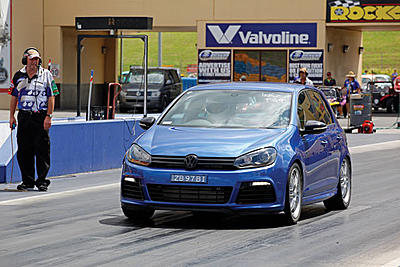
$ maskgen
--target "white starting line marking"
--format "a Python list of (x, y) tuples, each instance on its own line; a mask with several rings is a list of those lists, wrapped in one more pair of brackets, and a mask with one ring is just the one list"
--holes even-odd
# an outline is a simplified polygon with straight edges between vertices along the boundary
[(78, 194), (87, 192), (103, 190), (121, 186), (120, 185), (120, 183), (111, 183), (113, 184), (108, 184), (104, 185), (88, 187), (87, 188), (75, 189), (61, 192), (51, 193), (45, 193), (40, 195), (28, 197), (19, 198), (10, 200), (0, 201), (0, 206), (9, 205), (15, 205), (22, 204), (26, 202), (32, 203), (36, 200), (43, 200), (59, 198), (60, 197), (73, 196)]
[[(40, 195), (36, 196), (26, 197), (15, 199), (10, 200), (0, 201), (0, 206), (9, 205), (14, 205), (23, 204), (26, 202), (32, 202), (36, 200), (40, 200), (53, 199), (61, 197), (70, 196), (76, 195), (81, 193), (95, 191), (108, 189), (120, 186), (120, 183), (113, 183), (104, 185), (88, 187), (87, 188), (75, 189), (61, 192), (53, 193), (47, 193)], [(366, 152), (389, 149), (400, 148), (400, 140), (395, 140), (397, 141), (392, 141), (373, 144), (358, 146), (349, 148), (351, 154), (356, 154)]]
[(349, 148), (351, 154), (354, 154), (368, 152), (382, 150), (386, 150), (391, 149), (400, 148), (400, 140), (394, 140), (396, 141), (391, 141), (379, 143), (371, 144), (352, 147)]

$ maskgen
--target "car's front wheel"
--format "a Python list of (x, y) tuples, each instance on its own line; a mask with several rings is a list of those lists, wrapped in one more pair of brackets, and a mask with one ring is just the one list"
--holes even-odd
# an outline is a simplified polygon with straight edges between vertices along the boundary
[(352, 184), (351, 173), (351, 168), (349, 159), (345, 158), (342, 162), (339, 174), (339, 179), (337, 191), (337, 194), (329, 199), (325, 200), (324, 203), (325, 206), (328, 210), (345, 209), (349, 206), (351, 197), (351, 188)]
[(302, 188), (302, 173), (300, 168), (298, 164), (294, 163), (291, 167), (289, 171), (287, 186), (286, 191), (285, 207), (284, 211), (287, 223), (291, 225), (297, 223), (299, 219), (301, 214), (302, 198), (303, 193)]
[(149, 219), (153, 216), (155, 211), (154, 209), (146, 208), (130, 208), (124, 205), (121, 206), (121, 207), (124, 214), (127, 217), (131, 220), (145, 220)]

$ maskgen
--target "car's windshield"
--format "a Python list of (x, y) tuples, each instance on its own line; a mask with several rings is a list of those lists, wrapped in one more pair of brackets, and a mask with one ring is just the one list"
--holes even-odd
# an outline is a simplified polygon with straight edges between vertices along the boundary
[(366, 84), (372, 80), (368, 78), (362, 78), (362, 83), (363, 85)]
[[(164, 81), (164, 76), (162, 71), (154, 70), (149, 70), (148, 75), (147, 73), (148, 79), (148, 83), (163, 83)], [(144, 78), (143, 71), (144, 70), (133, 70), (130, 74), (129, 79), (129, 83), (144, 83), (143, 76)]]
[(321, 89), (322, 91), (325, 95), (325, 96), (329, 98), (329, 97), (333, 98), (331, 97), (336, 97), (336, 93), (335, 89), (331, 88), (333, 89)]
[(390, 76), (375, 76), (375, 80), (378, 81), (386, 81), (390, 82), (391, 81)]
[(197, 90), (189, 91), (181, 97), (160, 121), (160, 125), (177, 126), (200, 127), (222, 127), (245, 128), (279, 128), (288, 126), (290, 119), (291, 99), (293, 94), (285, 92), (281, 92), (254, 90)]

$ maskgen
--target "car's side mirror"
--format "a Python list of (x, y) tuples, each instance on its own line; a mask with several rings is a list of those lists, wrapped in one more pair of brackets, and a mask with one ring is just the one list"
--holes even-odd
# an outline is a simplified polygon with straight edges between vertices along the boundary
[(172, 81), (171, 80), (167, 80), (165, 84), (167, 85), (171, 85), (172, 83)]
[(308, 120), (310, 121), (306, 121), (304, 128), (304, 129), (301, 130), (302, 134), (317, 134), (322, 133), (327, 130), (327, 126), (324, 122), (312, 120)]
[(145, 117), (141, 119), (139, 123), (139, 126), (145, 130), (149, 129), (154, 123), (155, 122), (155, 118), (153, 117)]

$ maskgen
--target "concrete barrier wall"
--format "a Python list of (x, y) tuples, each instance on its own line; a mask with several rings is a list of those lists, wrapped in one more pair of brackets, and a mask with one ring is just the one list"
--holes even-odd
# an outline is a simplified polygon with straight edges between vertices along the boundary
[[(50, 130), (51, 148), (51, 166), (48, 176), (57, 176), (75, 173), (101, 170), (120, 167), (125, 153), (132, 143), (143, 131), (139, 126), (139, 121), (132, 118), (127, 119), (106, 120), (92, 121), (78, 121), (54, 123)], [(0, 148), (0, 183), (10, 182), (12, 165), (11, 148), (11, 137), (10, 135)], [(12, 179), (13, 182), (21, 181), (21, 175), (16, 157), (16, 153), (17, 149), (15, 131), (13, 131), (14, 151), (14, 165)]]

